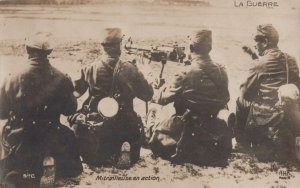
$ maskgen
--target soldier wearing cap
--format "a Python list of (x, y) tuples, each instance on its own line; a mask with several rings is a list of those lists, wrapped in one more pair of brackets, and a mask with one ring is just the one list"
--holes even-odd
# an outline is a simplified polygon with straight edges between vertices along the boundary
[[(153, 90), (143, 75), (134, 64), (120, 59), (121, 51), (121, 44), (123, 35), (121, 29), (117, 28), (106, 28), (102, 34), (102, 42), (101, 44), (103, 51), (102, 57), (100, 62), (96, 62), (90, 66), (82, 69), (80, 79), (75, 81), (75, 87), (78, 98), (88, 90), (89, 97), (84, 102), (82, 108), (75, 114), (69, 118), (80, 144), (81, 155), (86, 163), (93, 165), (102, 165), (107, 163), (115, 165), (119, 168), (128, 168), (132, 164), (138, 161), (141, 146), (140, 123), (140, 119), (134, 111), (133, 106), (133, 99), (136, 97), (144, 101), (148, 101), (152, 98)], [(119, 109), (116, 116), (111, 118), (106, 118), (102, 116), (98, 116), (97, 105), (102, 105), (104, 100), (101, 99), (108, 98), (118, 101)], [(93, 122), (103, 122), (102, 126), (97, 127), (92, 131), (83, 123), (93, 119)], [(122, 161), (124, 152), (127, 152), (127, 160)], [(104, 106), (104, 108), (112, 110), (112, 106)]]
[(237, 101), (237, 110), (236, 112), (237, 120), (235, 128), (235, 132), (237, 143), (237, 150), (246, 151), (252, 146), (259, 160), (263, 161), (276, 160), (285, 161), (290, 154), (291, 148), (288, 143), (293, 131), (288, 128), (289, 124), (286, 120), (282, 110), (278, 105), (278, 89), (283, 85), (288, 83), (297, 85), (299, 80), (299, 69), (295, 59), (289, 55), (281, 51), (278, 47), (279, 36), (277, 30), (270, 24), (259, 25), (254, 36), (255, 46), (259, 56), (259, 59), (254, 62), (252, 67), (249, 71), (249, 75), (246, 81), (240, 86), (241, 94)]
[[(176, 112), (172, 117), (160, 122), (155, 122), (155, 109), (150, 110), (147, 121), (146, 130), (146, 134), (149, 140), (149, 144), (153, 152), (161, 156), (176, 162), (188, 161), (199, 164), (215, 165), (213, 163), (221, 160), (214, 158), (217, 155), (208, 152), (209, 148), (205, 146), (204, 142), (199, 140), (201, 131), (196, 131), (197, 127), (189, 126), (189, 120), (182, 120), (181, 117), (189, 110), (191, 116), (195, 117), (196, 121), (200, 122), (204, 122), (205, 126), (209, 124), (215, 124), (217, 113), (224, 108), (229, 100), (228, 79), (226, 71), (224, 67), (218, 64), (213, 62), (209, 54), (212, 48), (212, 32), (209, 30), (199, 30), (191, 38), (191, 43), (190, 47), (191, 53), (191, 69), (175, 75), (174, 81), (162, 88), (154, 96), (153, 101), (161, 105), (166, 105), (174, 102)], [(227, 161), (227, 151), (224, 151), (224, 153), (219, 155), (222, 159)], [(216, 125), (216, 130), (223, 131), (227, 128)], [(183, 132), (186, 122), (188, 129), (184, 135), (180, 136)], [(210, 133), (204, 133), (208, 138)], [(180, 144), (181, 140), (186, 140)]]
[[(28, 187), (35, 187), (42, 176), (45, 181), (49, 177), (44, 177), (47, 173), (47, 168), (42, 169), (43, 164), (51, 165), (57, 170), (51, 174), (52, 180), (49, 181), (53, 183), (54, 177), (70, 177), (79, 175), (82, 171), (82, 167), (75, 141), (76, 141), (74, 133), (65, 126), (60, 123), (60, 114), (69, 115), (75, 112), (77, 107), (77, 102), (73, 94), (74, 89), (71, 80), (64, 74), (55, 68), (51, 66), (47, 57), (52, 51), (50, 40), (51, 34), (39, 32), (29, 38), (26, 45), (29, 61), (25, 63), (20, 71), (7, 77), (0, 89), (0, 118), (8, 120), (3, 129), (2, 140), (2, 146), (4, 150), (5, 157), (1, 161), (2, 178), (18, 187), (26, 187), (28, 182), (33, 181)], [(50, 157), (51, 164), (47, 162)]]

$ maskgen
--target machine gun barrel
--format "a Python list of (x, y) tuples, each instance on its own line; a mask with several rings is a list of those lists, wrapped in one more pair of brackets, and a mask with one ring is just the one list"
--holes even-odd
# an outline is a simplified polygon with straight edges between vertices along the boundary
[(144, 47), (136, 45), (134, 45), (134, 44), (129, 46), (125, 45), (125, 49), (129, 51), (132, 50), (140, 51), (147, 52), (151, 52), (153, 50), (152, 47), (150, 47), (144, 46)]

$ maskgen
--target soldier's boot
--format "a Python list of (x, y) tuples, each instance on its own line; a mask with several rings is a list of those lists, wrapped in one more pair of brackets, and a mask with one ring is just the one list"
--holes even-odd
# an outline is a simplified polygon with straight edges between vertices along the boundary
[(178, 142), (177, 143), (176, 149), (176, 153), (171, 156), (171, 162), (174, 163), (178, 164), (179, 162), (179, 164), (183, 162), (184, 161), (183, 150), (184, 145), (183, 147), (183, 145), (186, 139), (187, 135), (187, 128), (185, 125), (182, 131), (181, 136)]
[(146, 118), (146, 122), (144, 128), (145, 137), (143, 141), (143, 147), (148, 148), (149, 146), (149, 142), (153, 132), (152, 131), (154, 130), (152, 130), (156, 123), (156, 117), (157, 109), (155, 108), (151, 108), (148, 113)]
[(177, 148), (176, 151), (176, 153), (171, 156), (171, 162), (175, 164), (179, 164), (183, 163), (184, 159), (183, 152), (181, 149)]
[(185, 147), (184, 147), (186, 143), (189, 136), (193, 134), (190, 126), (188, 128), (188, 116), (190, 115), (191, 111), (188, 109), (186, 109), (186, 110), (182, 116), (181, 115), (181, 120), (183, 123), (183, 129), (181, 133), (180, 139), (178, 140), (176, 148), (176, 152), (175, 154), (171, 156), (171, 162), (174, 163), (182, 163), (184, 160), (184, 153), (183, 151)]
[(6, 174), (6, 175), (2, 181), (0, 181), (0, 187), (7, 188), (11, 187), (13, 188), (21, 185), (18, 185), (20, 181), (21, 178), (19, 172), (14, 171), (10, 171), (10, 172)]
[(50, 188), (54, 187), (55, 177), (56, 170), (55, 167), (55, 161), (53, 157), (50, 157), (48, 156), (44, 158), (43, 163), (43, 167), (44, 169), (42, 178), (41, 176), (40, 184), (40, 188)]
[(121, 147), (121, 151), (119, 156), (118, 159), (116, 166), (119, 169), (129, 169), (131, 165), (131, 146), (129, 142), (124, 142)]
[(237, 141), (234, 147), (234, 150), (232, 151), (239, 153), (250, 153), (251, 151), (251, 147), (250, 143), (238, 142)]
[(251, 143), (248, 137), (249, 137), (248, 134), (249, 134), (246, 130), (246, 124), (250, 110), (251, 103), (239, 97), (236, 102), (236, 108), (235, 121), (233, 125), (232, 126), (236, 143), (235, 148), (234, 146), (234, 151), (237, 152), (243, 153), (247, 153), (251, 151)]

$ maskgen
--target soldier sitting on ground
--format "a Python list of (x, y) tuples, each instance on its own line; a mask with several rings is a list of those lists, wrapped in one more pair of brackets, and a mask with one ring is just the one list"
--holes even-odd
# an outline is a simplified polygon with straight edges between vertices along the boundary
[[(75, 114), (69, 118), (71, 124), (79, 141), (80, 153), (85, 163), (92, 165), (114, 165), (119, 168), (128, 168), (133, 164), (137, 162), (140, 156), (142, 123), (133, 108), (133, 99), (136, 97), (144, 101), (148, 101), (152, 98), (153, 90), (143, 75), (134, 64), (120, 59), (121, 51), (122, 33), (119, 28), (109, 28), (104, 30), (103, 37), (101, 45), (103, 49), (101, 61), (95, 63), (81, 70), (81, 79), (75, 81), (75, 87), (78, 98), (88, 90), (89, 96), (84, 102), (81, 109)], [(108, 110), (107, 114), (101, 112), (101, 109)]]
[(0, 119), (8, 119), (2, 131), (2, 146), (4, 150), (4, 158), (0, 163), (0, 171), (2, 172), (1, 183), (17, 187), (42, 187), (53, 186), (54, 180), (58, 178), (72, 177), (80, 174), (83, 170), (78, 151), (74, 133), (68, 128), (60, 123), (60, 114), (69, 115), (75, 112), (77, 107), (77, 103), (73, 93), (74, 88), (70, 79), (64, 74), (55, 68), (51, 66), (47, 57), (52, 51), (49, 41), (50, 33), (38, 33), (27, 40), (26, 48), (29, 58), (21, 71), (7, 77), (0, 89)]
[[(279, 40), (278, 32), (271, 24), (259, 25), (254, 36), (255, 46), (259, 56), (251, 54), (254, 59), (258, 58), (254, 63), (247, 79), (241, 86), (241, 95), (237, 101), (237, 109), (236, 111), (237, 121), (234, 129), (237, 142), (237, 149), (240, 151), (248, 151), (252, 149), (260, 161), (273, 161), (271, 160), (285, 161), (289, 159), (293, 156), (292, 152), (295, 146), (295, 138), (299, 133), (299, 116), (298, 103), (299, 92), (298, 88), (299, 76), (299, 68), (294, 58), (280, 50), (277, 45)], [(286, 95), (286, 92), (293, 93), (294, 97), (289, 94)], [(290, 101), (284, 100), (290, 95)], [(293, 105), (287, 105), (288, 103)]]
[(228, 81), (227, 73), (223, 66), (215, 63), (210, 58), (209, 53), (212, 47), (212, 40), (211, 31), (207, 30), (202, 30), (197, 32), (192, 36), (190, 48), (191, 52), (191, 66), (190, 70), (176, 75), (174, 81), (168, 85), (161, 88), (154, 97), (153, 101), (161, 105), (166, 105), (174, 102), (176, 113), (172, 116), (163, 121), (157, 122), (156, 115), (158, 113), (157, 109), (150, 108), (147, 119), (145, 130), (149, 146), (154, 153), (175, 163), (182, 162), (189, 162), (202, 165), (225, 166), (231, 150), (231, 132), (224, 121), (216, 117), (220, 110), (225, 108), (229, 100)]

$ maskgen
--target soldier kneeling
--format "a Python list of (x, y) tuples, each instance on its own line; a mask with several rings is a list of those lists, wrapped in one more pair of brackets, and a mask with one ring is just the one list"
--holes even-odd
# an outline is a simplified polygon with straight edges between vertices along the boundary
[(217, 64), (212, 61), (209, 55), (212, 45), (211, 31), (207, 30), (202, 30), (197, 32), (191, 40), (191, 69), (176, 76), (174, 82), (167, 86), (161, 88), (155, 96), (153, 101), (161, 105), (166, 105), (173, 102), (176, 112), (174, 115), (160, 122), (155, 119), (157, 111), (151, 109), (148, 115), (145, 131), (149, 146), (152, 149), (153, 153), (170, 160), (175, 163), (182, 162), (189, 162), (201, 165), (223, 166), (227, 166), (227, 160), (231, 151), (232, 144), (231, 143), (232, 135), (231, 130), (226, 122), (217, 117), (220, 110), (226, 108), (227, 102), (229, 101), (228, 82), (227, 74), (223, 66)]
[(109, 28), (104, 30), (103, 37), (101, 45), (103, 49), (102, 57), (100, 61), (86, 68), (82, 69), (80, 79), (75, 81), (75, 89), (79, 98), (87, 89), (89, 93), (88, 99), (84, 101), (82, 108), (75, 114), (69, 118), (78, 140), (79, 141), (80, 153), (85, 163), (92, 165), (113, 165), (119, 168), (129, 168), (133, 164), (137, 162), (140, 156), (142, 123), (133, 108), (133, 99), (137, 97), (142, 100), (148, 101), (152, 98), (153, 90), (143, 75), (133, 63), (124, 61), (120, 59), (121, 51), (122, 31), (118, 28)]
[(53, 187), (54, 179), (78, 176), (83, 170), (78, 151), (74, 133), (68, 128), (60, 123), (60, 115), (70, 115), (76, 111), (77, 105), (76, 99), (73, 95), (74, 88), (70, 79), (64, 74), (55, 68), (51, 66), (47, 57), (52, 51), (49, 41), (50, 33), (38, 33), (32, 36), (26, 45), (27, 52), (29, 56), (29, 61), (25, 63), (21, 71), (13, 75), (8, 76), (1, 88), (0, 93), (0, 119), (8, 119), (2, 131), (2, 146), (4, 150), (4, 157), (0, 162), (0, 177), (1, 183), (16, 187)]
[(270, 24), (259, 25), (254, 36), (255, 46), (259, 56), (255, 55), (254, 59), (258, 59), (253, 63), (253, 67), (250, 69), (248, 78), (241, 86), (241, 96), (237, 101), (237, 121), (234, 129), (237, 142), (237, 149), (244, 152), (245, 151), (253, 150), (255, 154), (260, 161), (272, 161), (274, 160), (284, 162), (295, 158), (294, 152), (298, 153), (299, 159), (299, 121), (299, 92), (298, 88), (299, 82), (299, 68), (294, 58), (283, 52), (277, 47), (279, 39), (278, 33), (274, 27)]

